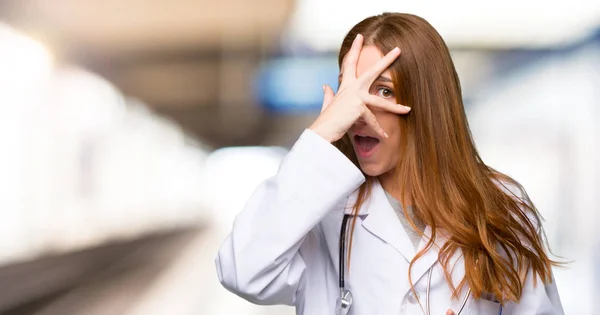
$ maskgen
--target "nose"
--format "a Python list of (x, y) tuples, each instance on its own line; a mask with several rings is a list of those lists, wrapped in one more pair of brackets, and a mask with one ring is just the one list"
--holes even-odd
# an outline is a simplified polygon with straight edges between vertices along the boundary
[(359, 118), (358, 120), (354, 122), (354, 123), (350, 129), (351, 132), (355, 134), (358, 133), (359, 133), (367, 127), (367, 125), (364, 119), (363, 118)]
[(363, 117), (360, 117), (359, 119), (355, 121), (354, 126), (357, 127), (363, 127), (363, 126), (367, 125), (367, 124)]

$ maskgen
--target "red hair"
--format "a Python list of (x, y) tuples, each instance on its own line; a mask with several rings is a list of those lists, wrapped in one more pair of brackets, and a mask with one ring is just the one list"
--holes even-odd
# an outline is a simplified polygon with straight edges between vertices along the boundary
[[(524, 278), (528, 271), (534, 272), (545, 282), (551, 282), (551, 266), (559, 264), (550, 259), (546, 252), (547, 243), (541, 236), (540, 215), (521, 186), (513, 179), (488, 167), (479, 156), (470, 133), (462, 99), (459, 80), (448, 49), (440, 35), (427, 21), (414, 15), (395, 13), (385, 13), (365, 19), (352, 28), (343, 41), (339, 55), (339, 66), (357, 34), (364, 35), (364, 45), (374, 45), (384, 54), (398, 46), (403, 54), (390, 66), (397, 102), (412, 108), (409, 115), (399, 115), (398, 122), (401, 128), (402, 144), (398, 149), (400, 159), (395, 171), (398, 175), (397, 179), (408, 192), (400, 201), (403, 205), (412, 204), (417, 218), (431, 227), (432, 237), (425, 248), (418, 253), (411, 262), (408, 274), (411, 285), (410, 268), (433, 244), (436, 234), (441, 230), (450, 237), (440, 251), (440, 261), (455, 298), (466, 282), (476, 298), (487, 292), (492, 293), (503, 302), (519, 300), (523, 290)], [(456, 288), (451, 281), (449, 259), (459, 248), (464, 256), (465, 276)], [(347, 135), (333, 144), (358, 166), (357, 160)], [(368, 197), (374, 178), (369, 178), (360, 188), (354, 208), (355, 214)], [(348, 256), (351, 252), (352, 238), (356, 220), (353, 220), (351, 227)], [(520, 189), (520, 194), (513, 194), (505, 185)], [(410, 217), (406, 216), (409, 221), (416, 228)]]

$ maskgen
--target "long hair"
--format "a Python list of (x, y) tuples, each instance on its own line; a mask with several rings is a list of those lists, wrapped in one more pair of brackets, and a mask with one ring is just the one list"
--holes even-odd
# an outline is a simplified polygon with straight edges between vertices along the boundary
[[(439, 253), (439, 259), (455, 299), (466, 283), (471, 289), (474, 297), (479, 298), (484, 293), (493, 293), (502, 302), (520, 300), (525, 276), (529, 270), (540, 277), (544, 283), (551, 282), (551, 266), (559, 263), (550, 259), (546, 253), (547, 243), (542, 236), (540, 215), (521, 186), (511, 178), (488, 167), (479, 156), (472, 139), (463, 104), (459, 80), (447, 46), (435, 29), (425, 20), (415, 15), (395, 13), (385, 13), (365, 19), (352, 28), (343, 40), (339, 56), (339, 66), (357, 34), (363, 34), (365, 45), (374, 45), (384, 54), (396, 47), (401, 49), (401, 55), (390, 67), (397, 103), (412, 107), (410, 114), (398, 116), (401, 137), (400, 158), (395, 170), (399, 176), (395, 179), (407, 190), (400, 201), (404, 208), (410, 201), (418, 219), (431, 227), (431, 237), (426, 246), (411, 261), (408, 273), (412, 291), (414, 287), (410, 275), (410, 268), (433, 244), (436, 236), (442, 229), (449, 238)], [(465, 276), (456, 287), (451, 280), (450, 258), (459, 248), (464, 258)], [(375, 178), (368, 178), (360, 188), (353, 209), (355, 215), (368, 196)], [(358, 166), (357, 160), (349, 139), (347, 135), (333, 144)], [(349, 254), (356, 219), (351, 224)], [(414, 223), (405, 211), (405, 215), (414, 228)], [(518, 188), (521, 193), (514, 193), (510, 188)]]

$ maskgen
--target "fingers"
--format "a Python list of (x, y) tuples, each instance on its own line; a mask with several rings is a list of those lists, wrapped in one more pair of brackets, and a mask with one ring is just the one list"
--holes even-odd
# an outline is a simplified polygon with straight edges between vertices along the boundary
[(361, 116), (367, 125), (369, 125), (380, 137), (384, 138), (388, 138), (388, 136), (382, 128), (381, 128), (374, 115), (368, 108), (365, 108), (365, 110)]
[(321, 112), (323, 112), (331, 103), (334, 97), (334, 93), (332, 89), (329, 85), (325, 84), (323, 87), (324, 94), (322, 107)]
[(356, 78), (356, 67), (363, 43), (363, 37), (361, 34), (357, 34), (356, 38), (354, 40), (350, 49), (344, 58), (342, 66), (342, 83), (345, 81), (352, 80)]
[(394, 103), (372, 94), (368, 94), (361, 97), (367, 106), (374, 107), (394, 113), (399, 114), (407, 114), (411, 109), (410, 107)]
[(448, 309), (446, 313), (446, 315), (455, 315), (454, 311), (452, 309)]
[(361, 75), (359, 79), (364, 84), (370, 86), (376, 78), (380, 75), (397, 59), (400, 54), (400, 48), (396, 47), (385, 55), (385, 56), (376, 63), (376, 65)]

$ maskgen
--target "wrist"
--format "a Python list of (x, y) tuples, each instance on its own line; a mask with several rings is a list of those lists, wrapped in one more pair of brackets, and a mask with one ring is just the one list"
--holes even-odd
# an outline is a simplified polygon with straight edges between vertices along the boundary
[(332, 143), (336, 141), (338, 139), (336, 139), (326, 132), (322, 130), (319, 126), (311, 125), (308, 129), (312, 131), (318, 135), (322, 138), (330, 143)]

